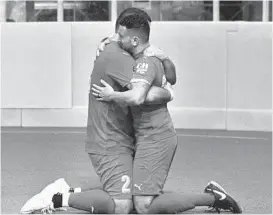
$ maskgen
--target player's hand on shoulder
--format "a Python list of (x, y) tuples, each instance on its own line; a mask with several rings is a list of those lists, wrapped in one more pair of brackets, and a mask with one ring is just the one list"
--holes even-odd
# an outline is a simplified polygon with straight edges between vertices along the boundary
[(101, 80), (101, 84), (103, 85), (102, 87), (95, 84), (93, 84), (91, 90), (92, 88), (92, 92), (93, 96), (95, 96), (97, 100), (104, 101), (110, 101), (110, 96), (114, 91), (114, 90), (111, 85), (110, 85), (105, 81), (102, 79)]
[(144, 52), (144, 56), (151, 57), (156, 57), (161, 61), (162, 61), (168, 58), (168, 56), (159, 48), (153, 45), (150, 45)]
[(103, 39), (97, 48), (96, 53), (96, 58), (97, 58), (99, 57), (101, 52), (105, 49), (105, 46), (109, 44), (114, 36), (115, 35), (112, 35), (108, 37)]

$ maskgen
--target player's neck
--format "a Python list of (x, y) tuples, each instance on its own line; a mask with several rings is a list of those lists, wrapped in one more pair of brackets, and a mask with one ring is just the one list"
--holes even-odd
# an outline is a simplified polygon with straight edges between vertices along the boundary
[(138, 45), (133, 51), (132, 56), (133, 54), (133, 58), (134, 57), (138, 55), (144, 51), (144, 50), (150, 46), (149, 42), (147, 43)]

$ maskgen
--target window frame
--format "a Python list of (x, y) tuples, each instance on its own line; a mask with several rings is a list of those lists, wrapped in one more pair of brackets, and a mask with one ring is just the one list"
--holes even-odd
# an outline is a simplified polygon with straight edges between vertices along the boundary
[[(272, 0), (262, 0), (262, 20), (260, 21), (253, 21), (256, 22), (272, 22), (272, 17), (271, 21), (269, 18), (273, 16), (272, 15), (272, 8), (270, 11), (270, 3), (272, 6)], [(205, 20), (204, 22), (233, 22), (235, 21), (225, 20), (220, 20), (220, 0), (212, 0), (213, 7), (212, 12), (213, 10), (213, 18), (211, 21), (209, 20)], [(112, 0), (108, 2), (110, 2), (109, 11), (109, 20), (107, 21), (101, 21), (104, 22), (114, 22), (117, 18), (117, 12), (118, 14), (117, 5), (117, 1), (119, 0)], [(57, 0), (57, 21), (55, 22), (64, 22), (64, 8), (65, 10), (64, 4), (64, 0)], [(7, 22), (6, 11), (7, 10), (6, 6), (7, 0), (4, 0), (4, 4), (0, 5), (2, 7), (4, 7), (3, 11), (5, 11), (0, 19), (0, 22), (2, 19), (2, 22)], [(151, 1), (153, 0), (145, 0), (146, 3), (147, 1), (150, 8), (151, 6)], [(154, 21), (157, 22), (172, 22), (170, 21)], [(175, 22), (186, 22), (184, 21), (176, 20)], [(93, 22), (91, 21), (85, 21), (88, 22)], [(254, 22), (252, 21), (246, 21), (249, 22)], [(77, 21), (73, 21), (71, 22), (75, 22)], [(137, 0), (140, 1), (141, 3), (141, 0)], [(243, 21), (245, 20), (240, 20)], [(199, 21), (202, 22), (204, 21)]]

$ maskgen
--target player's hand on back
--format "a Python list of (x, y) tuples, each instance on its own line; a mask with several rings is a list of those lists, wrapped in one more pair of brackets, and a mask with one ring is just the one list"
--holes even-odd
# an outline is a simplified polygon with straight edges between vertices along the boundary
[(114, 92), (113, 88), (105, 81), (101, 79), (101, 84), (104, 86), (102, 87), (95, 84), (92, 85), (92, 93), (96, 98), (97, 100), (104, 101), (110, 101), (110, 100), (109, 96)]
[(115, 35), (112, 35), (108, 37), (104, 39), (103, 39), (97, 48), (96, 53), (96, 58), (98, 58), (100, 54), (105, 48), (105, 46), (109, 44), (114, 36)]
[(162, 61), (168, 58), (168, 57), (162, 50), (157, 47), (153, 45), (150, 45), (144, 52), (144, 56), (151, 57), (156, 57), (161, 61)]
[(99, 57), (101, 52), (104, 50), (105, 46), (111, 42), (109, 38), (104, 39), (102, 42), (101, 42), (97, 48), (96, 53), (96, 58), (98, 58)]

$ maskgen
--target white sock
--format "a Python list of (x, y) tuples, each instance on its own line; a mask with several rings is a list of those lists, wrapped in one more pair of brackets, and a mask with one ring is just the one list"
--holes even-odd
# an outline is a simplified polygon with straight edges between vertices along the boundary
[(62, 206), (65, 207), (69, 207), (68, 202), (69, 198), (71, 194), (72, 193), (63, 193), (62, 196)]
[(81, 192), (81, 188), (74, 188), (74, 193), (80, 193)]

